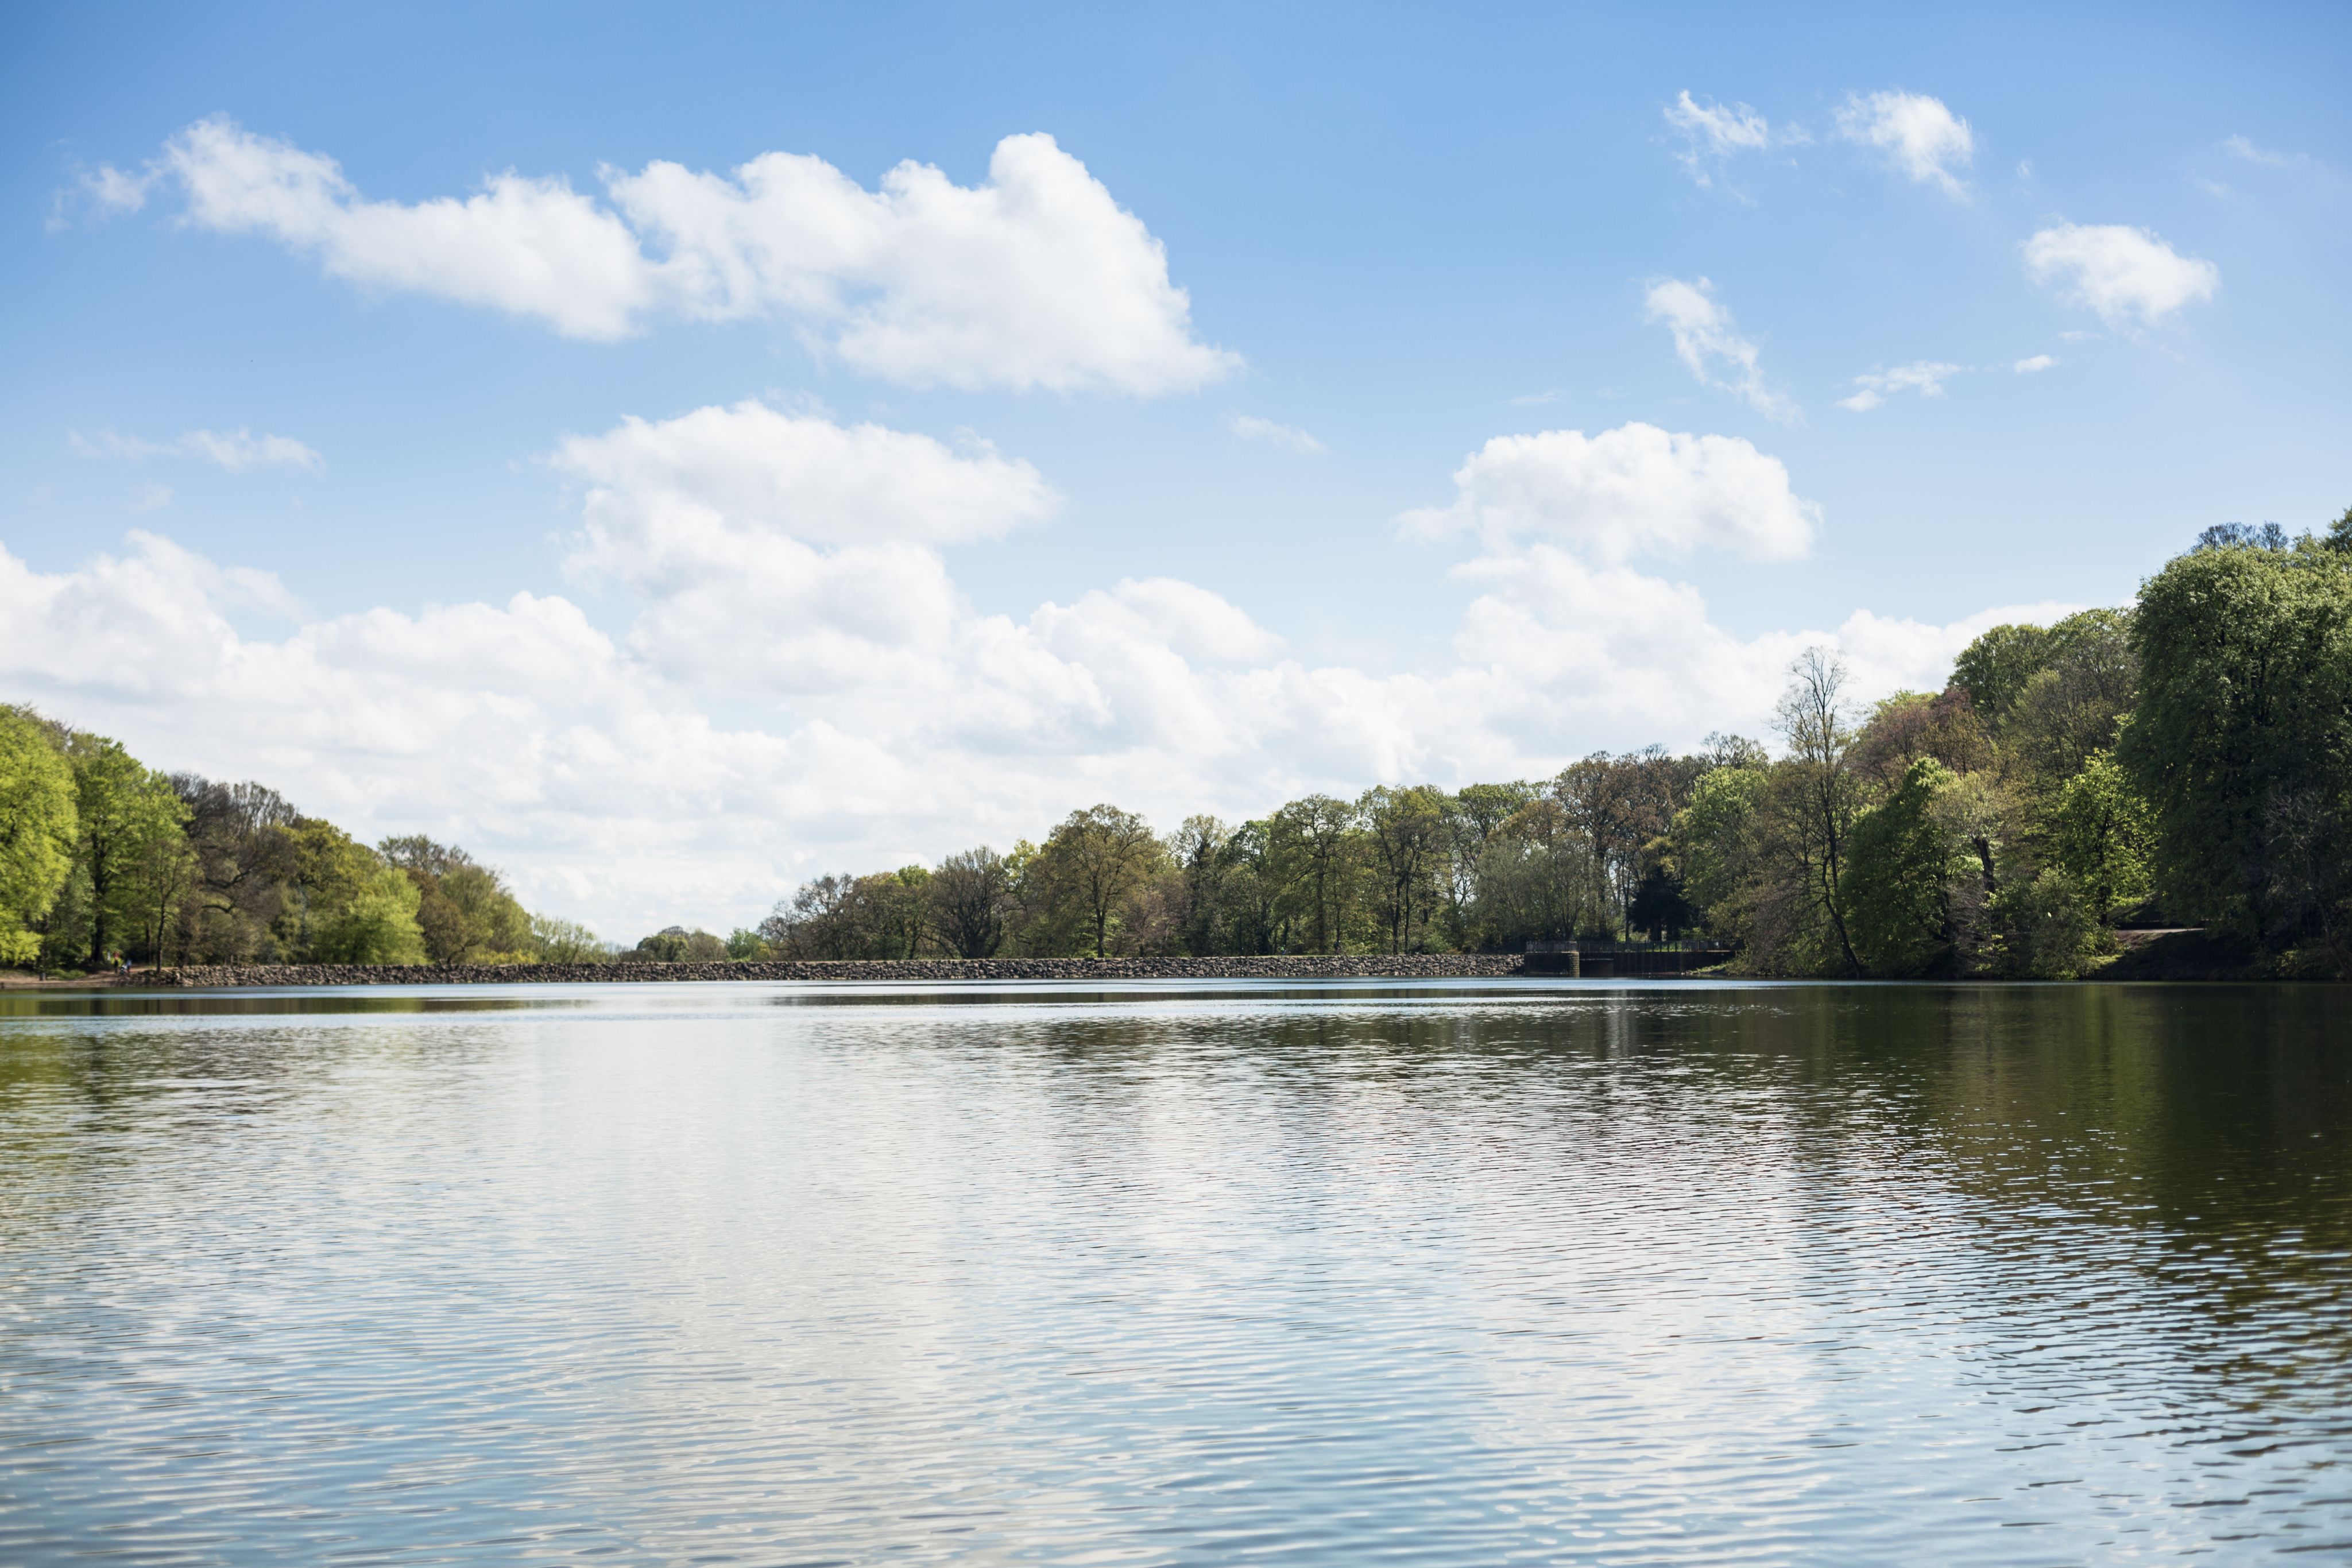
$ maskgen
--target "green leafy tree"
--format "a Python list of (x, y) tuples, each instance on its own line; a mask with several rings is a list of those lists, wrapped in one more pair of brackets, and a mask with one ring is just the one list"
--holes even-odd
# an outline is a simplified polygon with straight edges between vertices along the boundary
[(690, 934), (684, 926), (671, 926), (641, 938), (633, 950), (622, 956), (625, 962), (673, 964), (685, 961), (689, 957)]
[(1545, 791), (1528, 781), (1497, 784), (1471, 784), (1448, 798), (1449, 837), (1444, 883), (1445, 917), (1450, 943), (1457, 947), (1475, 946), (1484, 940), (1475, 928), (1474, 910), (1478, 898), (1478, 870), (1483, 852), (1495, 830), (1523, 807), (1542, 797)]
[(1612, 898), (1605, 871), (1586, 836), (1572, 827), (1566, 810), (1556, 799), (1543, 798), (1527, 803), (1487, 834), (1479, 856), (1474, 916), (1478, 942), (1488, 948), (1509, 949), (1529, 941), (1570, 939), (1607, 921)]
[(1707, 930), (1717, 936), (1744, 942), (1750, 925), (1749, 912), (1759, 871), (1758, 822), (1770, 783), (1769, 764), (1759, 758), (1749, 765), (1714, 768), (1698, 780), (1689, 805), (1677, 814), (1673, 834), (1685, 895)]
[(1643, 875), (1643, 847), (1669, 829), (1678, 800), (1676, 762), (1656, 746), (1618, 758), (1601, 751), (1570, 765), (1555, 780), (1551, 791), (1604, 872), (1611, 887), (1612, 924), (1622, 930), (1631, 923), (1630, 905)]
[(2021, 624), (2003, 624), (1990, 628), (1975, 639), (1956, 661), (1952, 681), (1968, 694), (1974, 712), (1996, 729), (2002, 725), (2031, 678), (2046, 665), (2051, 635), (2045, 628)]
[(2150, 826), (2146, 807), (2132, 791), (2126, 774), (2108, 750), (2092, 752), (2081, 770), (2062, 788), (2053, 823), (2056, 862), (2074, 881), (2096, 918), (2104, 923), (2116, 909), (2144, 903), (2154, 891), (2149, 863)]
[[(533, 955), (540, 963), (571, 965), (603, 962), (609, 956), (605, 946), (593, 931), (580, 923), (551, 916), (534, 915), (530, 924)], [(751, 933), (739, 934), (751, 936), (755, 946), (759, 939)]]
[(641, 939), (634, 950), (621, 956), (624, 962), (672, 963), (713, 963), (724, 961), (729, 957), (726, 942), (707, 930), (673, 925)]
[(1171, 894), (1171, 944), (1176, 949), (1194, 956), (1228, 951), (1228, 941), (1222, 918), (1225, 880), (1228, 867), (1223, 852), (1234, 831), (1213, 815), (1197, 814), (1186, 819), (1168, 840), (1169, 858), (1175, 870)]
[(1290, 950), (1289, 918), (1276, 862), (1272, 826), (1266, 820), (1253, 820), (1234, 830), (1217, 849), (1216, 906), (1217, 950), (1247, 955), (1273, 954)]
[[(1846, 674), (1843, 662), (1819, 647), (1803, 653), (1790, 665), (1791, 683), (1776, 710), (1776, 724), (1788, 744), (1789, 754), (1773, 770), (1762, 816), (1763, 857), (1771, 862), (1771, 897), (1759, 903), (1783, 961), (1802, 970), (1829, 958), (1852, 974), (1864, 968), (1847, 928), (1841, 890), (1849, 853), (1848, 840), (1863, 804), (1859, 782), (1846, 762), (1853, 737), (1843, 696)], [(1825, 945), (1831, 951), (1817, 957), (1814, 950)]]
[(2004, 930), (2001, 968), (2021, 977), (2056, 979), (2078, 978), (2099, 959), (2104, 932), (2090, 902), (2075, 881), (2062, 869), (2048, 866), (2029, 879), (2013, 882), (2000, 892), (1994, 910)]
[(399, 869), (381, 862), (362, 875), (341, 901), (313, 922), (313, 951), (320, 962), (410, 966), (426, 963), (428, 955), (416, 920), (422, 894), (414, 879)]
[(1953, 908), (1955, 883), (1977, 875), (1976, 859), (1948, 829), (1937, 800), (1957, 784), (1956, 775), (1930, 758), (1911, 764), (1901, 784), (1885, 801), (1858, 817), (1852, 830), (1847, 869), (1839, 891), (1854, 950), (1866, 972), (1883, 977), (1916, 977), (1950, 967), (1958, 936)]
[(2049, 629), (2042, 666), (2030, 674), (2012, 703), (2002, 734), (2003, 741), (2042, 789), (2052, 789), (2077, 774), (2092, 753), (2111, 747), (2122, 720), (2135, 704), (2138, 681), (2137, 660), (2129, 643), (2130, 616), (2125, 612), (2094, 609), (2063, 619)]
[(72, 853), (79, 838), (74, 772), (59, 753), (47, 727), (25, 710), (0, 707), (0, 962), (17, 964), (36, 961), (41, 946), (40, 923), (47, 916), (72, 868)]
[(758, 929), (762, 939), (779, 955), (796, 959), (835, 960), (859, 956), (862, 938), (856, 909), (858, 880), (855, 875), (828, 873), (806, 880), (787, 900), (781, 901)]
[(299, 948), (292, 937), (299, 924), (299, 844), (292, 832), (301, 815), (277, 792), (256, 782), (225, 784), (185, 773), (173, 776), (172, 786), (187, 810), (185, 873), (182, 891), (176, 936), (181, 953), (199, 962), (276, 961)]
[(931, 930), (939, 943), (952, 956), (969, 959), (992, 957), (1004, 941), (1013, 902), (1013, 873), (1004, 858), (986, 845), (944, 857), (933, 873), (926, 890)]
[(1268, 821), (1268, 865), (1276, 882), (1281, 915), (1292, 934), (1304, 939), (1310, 953), (1344, 952), (1359, 915), (1358, 894), (1362, 862), (1360, 823), (1354, 803), (1317, 793), (1286, 804)]
[(1357, 816), (1363, 822), (1370, 863), (1372, 913), (1392, 954), (1423, 946), (1430, 920), (1442, 902), (1451, 830), (1445, 793), (1429, 786), (1396, 788), (1382, 786), (1368, 790), (1356, 804)]
[(110, 953), (130, 935), (142, 929), (146, 900), (141, 872), (166, 861), (169, 843), (180, 840), (188, 811), (166, 778), (145, 768), (112, 739), (76, 733), (66, 751), (75, 778), (78, 870), (87, 890), (87, 961), (93, 969), (104, 965)]
[(1130, 895), (1167, 865), (1166, 850), (1141, 816), (1103, 804), (1074, 812), (1057, 826), (1039, 852), (1034, 873), (1042, 880), (1048, 902), (1075, 922), (1091, 944), (1094, 956), (1108, 956), (1114, 915)]
[(357, 896), (372, 889), (386, 864), (379, 855), (323, 818), (299, 818), (286, 831), (293, 849), (287, 907), (281, 917), (281, 942), (291, 951), (305, 958), (321, 959), (318, 946), (320, 925), (347, 908)]
[(2343, 815), (2352, 767), (2352, 557), (2317, 547), (2284, 550), (2235, 544), (2179, 556), (2143, 586), (2132, 630), (2140, 669), (2140, 700), (2114, 748), (2134, 794), (2147, 803), (2154, 827), (2153, 869), (2160, 901), (2172, 918), (2222, 925), (2274, 946), (2294, 941), (2315, 913), (2296, 902), (2279, 873), (2275, 802), (2291, 800), (2325, 813)]
[(477, 862), (461, 848), (441, 845), (423, 834), (386, 838), (378, 847), (384, 859), (410, 876), (421, 894), (417, 920), (430, 959), (436, 964), (529, 962), (532, 953), (529, 914), (507, 888), (498, 873)]
[(1873, 798), (1883, 798), (1898, 788), (1911, 765), (1924, 758), (1935, 759), (1955, 773), (1965, 774), (1995, 766), (1993, 743), (1966, 689), (1955, 684), (1937, 695), (1902, 691), (1876, 704), (1871, 717), (1854, 737), (1846, 763)]

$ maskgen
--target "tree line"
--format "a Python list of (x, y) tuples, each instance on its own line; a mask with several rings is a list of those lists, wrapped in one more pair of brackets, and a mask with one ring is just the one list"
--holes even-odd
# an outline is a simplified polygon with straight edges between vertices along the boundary
[(971, 849), (927, 867), (815, 877), (723, 946), (732, 954), (816, 958), (1497, 950), (1543, 939), (1655, 940), (1698, 935), (1726, 943), (1739, 971), (1770, 976), (2074, 977), (2095, 970), (2126, 926), (2200, 925), (2242, 939), (2273, 972), (2352, 977), (2352, 509), (2323, 533), (2291, 539), (2276, 526), (2218, 525), (2145, 583), (2134, 606), (1989, 630), (1961, 653), (1941, 691), (1900, 693), (1860, 710), (1837, 657), (1818, 648), (1798, 658), (1774, 718), (1777, 746), (1718, 735), (1696, 752), (1594, 753), (1542, 781), (1374, 788), (1351, 800), (1312, 794), (1240, 824), (1196, 815), (1162, 836), (1139, 815), (1106, 804), (1073, 812), (1039, 842)]
[(1855, 707), (1837, 657), (1817, 649), (1798, 658), (1774, 718), (1777, 745), (1718, 735), (1694, 752), (1593, 753), (1540, 781), (1374, 787), (1351, 799), (1313, 793), (1238, 824), (1196, 814), (1163, 835), (1139, 815), (1106, 803), (1074, 811), (1038, 841), (972, 848), (924, 866), (809, 879), (755, 927), (725, 936), (675, 925), (618, 951), (579, 925), (526, 912), (495, 870), (420, 835), (364, 845), (263, 787), (151, 771), (112, 740), (70, 729), (24, 708), (0, 708), (0, 962), (64, 968), (143, 962), (467, 963), (1412, 952), (1517, 949), (1530, 941), (1715, 939), (1744, 973), (1794, 977), (2082, 976), (2116, 950), (2118, 927), (2199, 925), (2240, 939), (2274, 972), (2352, 977), (2352, 509), (2321, 535), (2221, 524), (2144, 583), (2134, 606), (1987, 631), (1960, 654), (1944, 687)]
[(230, 783), (147, 768), (114, 739), (75, 729), (21, 706), (0, 707), (0, 963), (50, 971), (95, 970), (128, 964), (320, 962), (373, 964), (507, 963), (609, 956), (608, 949), (582, 925), (526, 912), (498, 872), (423, 835), (390, 837), (371, 848), (257, 782)]

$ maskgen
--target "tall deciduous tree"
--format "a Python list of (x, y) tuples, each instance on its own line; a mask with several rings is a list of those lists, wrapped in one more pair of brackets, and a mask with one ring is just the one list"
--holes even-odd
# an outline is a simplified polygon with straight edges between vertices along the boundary
[(1796, 876), (1801, 904), (1827, 925), (1847, 972), (1860, 974), (1864, 969), (1846, 925), (1840, 889), (1846, 867), (1849, 836), (1861, 805), (1856, 781), (1845, 762), (1852, 734), (1844, 695), (1847, 673), (1843, 662), (1823, 648), (1811, 648), (1790, 664), (1791, 683), (1776, 710), (1776, 726), (1789, 747), (1789, 757), (1777, 772), (1771, 800), (1776, 807), (1778, 850)]
[(321, 961), (371, 965), (420, 965), (429, 957), (416, 921), (422, 894), (415, 882), (401, 869), (379, 862), (363, 873), (343, 899), (313, 925), (314, 953)]
[(1872, 975), (1901, 978), (1949, 970), (1959, 934), (1954, 910), (1956, 884), (1978, 875), (1975, 857), (1937, 809), (1940, 797), (1956, 788), (1957, 777), (1931, 758), (1914, 762), (1890, 797), (1855, 820), (1851, 834), (1849, 867), (1838, 891), (1844, 923), (1862, 964)]
[(2143, 586), (2131, 635), (2140, 665), (2140, 701), (2115, 749), (2135, 791), (2153, 811), (2159, 898), (2170, 917), (2226, 925), (2273, 944), (2290, 941), (2317, 913), (2281, 878), (2277, 856), (2294, 853), (2280, 832), (2279, 801), (2294, 801), (2297, 843), (2313, 842), (2310, 830), (2330, 819), (2352, 821), (2352, 557), (2315, 543), (2289, 551), (2242, 544), (2200, 549), (2176, 559)]
[(47, 915), (69, 873), (78, 833), (73, 772), (54, 744), (47, 727), (26, 711), (0, 706), (0, 962), (15, 964), (35, 960), (42, 941), (36, 925)]
[(1094, 956), (1107, 956), (1113, 916), (1124, 901), (1165, 864), (1165, 851), (1143, 817), (1105, 803), (1074, 812), (1057, 826), (1039, 852), (1039, 871), (1050, 890), (1049, 896), (1078, 918), (1091, 939)]
[(1268, 842), (1271, 862), (1281, 888), (1281, 899), (1294, 915), (1293, 931), (1305, 936), (1313, 953), (1344, 951), (1354, 915), (1360, 862), (1358, 811), (1352, 803), (1318, 793), (1285, 805), (1270, 819)]
[(299, 845), (293, 831), (301, 815), (275, 791), (256, 782), (227, 784), (184, 773), (173, 776), (173, 788), (187, 809), (188, 860), (185, 895), (180, 903), (179, 937), (186, 955), (200, 961), (230, 962), (280, 959), (298, 946), (300, 909), (298, 878)]
[(1178, 882), (1174, 914), (1175, 939), (1183, 952), (1196, 956), (1218, 953), (1227, 946), (1223, 919), (1224, 896), (1230, 863), (1226, 852), (1234, 831), (1213, 815), (1198, 814), (1187, 818), (1169, 839), (1169, 854), (1176, 868)]
[(1442, 896), (1451, 829), (1444, 793), (1431, 786), (1395, 788), (1381, 786), (1367, 791), (1357, 803), (1357, 814), (1364, 825), (1373, 875), (1372, 911), (1393, 954), (1416, 946)]
[(68, 756), (75, 775), (79, 867), (88, 889), (88, 950), (90, 967), (101, 967), (122, 936), (141, 927), (145, 903), (139, 873), (162, 859), (159, 841), (180, 840), (187, 811), (167, 779), (138, 763), (116, 740), (77, 733), (68, 744)]
[(1013, 878), (1004, 859), (990, 847), (983, 845), (945, 857), (932, 875), (928, 887), (931, 927), (940, 944), (955, 956), (971, 959), (992, 957), (1004, 939)]
[(475, 862), (461, 847), (441, 845), (423, 834), (386, 838), (378, 848), (384, 859), (406, 873), (416, 885), (420, 897), (415, 917), (431, 961), (439, 964), (520, 962), (531, 956), (532, 947), (529, 914), (509, 891), (498, 873)]

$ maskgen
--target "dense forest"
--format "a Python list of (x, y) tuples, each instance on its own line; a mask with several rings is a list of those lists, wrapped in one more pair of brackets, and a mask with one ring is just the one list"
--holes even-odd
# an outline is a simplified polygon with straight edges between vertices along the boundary
[(1940, 693), (1901, 693), (1856, 712), (1836, 657), (1818, 650), (1798, 660), (1775, 719), (1777, 747), (1720, 735), (1695, 753), (1593, 754), (1542, 782), (1373, 788), (1353, 800), (1315, 794), (1239, 825), (1196, 815), (1162, 837), (1139, 816), (1106, 804), (1073, 813), (1039, 843), (964, 851), (937, 865), (812, 880), (731, 947), (806, 958), (1514, 949), (1531, 940), (1715, 938), (1731, 945), (1743, 973), (1780, 976), (2073, 977), (2094, 971), (2116, 950), (2119, 926), (2201, 925), (2238, 939), (2269, 973), (2352, 976), (2352, 510), (2324, 533), (2290, 540), (2277, 526), (2219, 525), (2148, 581), (2132, 609), (2087, 611), (2048, 627), (1999, 625), (1964, 650)]
[(527, 914), (495, 872), (424, 836), (390, 838), (372, 849), (257, 783), (232, 784), (150, 769), (112, 739), (73, 729), (21, 707), (0, 707), (0, 963), (49, 971), (96, 970), (125, 963), (343, 962), (399, 965), (440, 962), (507, 963), (607, 956), (593, 936), (576, 925)]
[(1940, 693), (1900, 693), (1858, 712), (1837, 658), (1818, 649), (1798, 659), (1775, 718), (1775, 745), (1720, 735), (1694, 753), (1593, 754), (1543, 781), (1372, 788), (1353, 800), (1314, 794), (1238, 825), (1194, 815), (1168, 833), (1110, 804), (1075, 811), (1037, 843), (974, 848), (926, 866), (807, 881), (759, 925), (727, 936), (674, 926), (620, 952), (575, 924), (526, 913), (494, 870), (421, 836), (363, 845), (260, 786), (152, 772), (116, 744), (17, 709), (0, 709), (0, 962), (66, 969), (141, 962), (336, 961), (384, 964), (1496, 950), (1547, 939), (1661, 940), (1698, 934), (1729, 945), (1741, 972), (1783, 976), (2072, 977), (2093, 972), (2116, 950), (2118, 928), (2196, 925), (2228, 936), (2270, 973), (2352, 977), (2352, 510), (2324, 533), (2290, 539), (2275, 526), (2220, 525), (2145, 584), (2133, 608), (2084, 612), (2050, 627), (1995, 626), (1964, 651)]

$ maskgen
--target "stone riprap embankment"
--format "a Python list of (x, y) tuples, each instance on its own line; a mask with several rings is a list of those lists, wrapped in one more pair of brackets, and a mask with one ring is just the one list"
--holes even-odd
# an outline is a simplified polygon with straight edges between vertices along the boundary
[(741, 981), (852, 981), (929, 982), (975, 980), (1105, 981), (1244, 978), (1303, 979), (1497, 977), (1521, 974), (1523, 959), (1517, 954), (1219, 957), (842, 960), (451, 966), (274, 965), (189, 967), (142, 976), (140, 983), (188, 988)]

